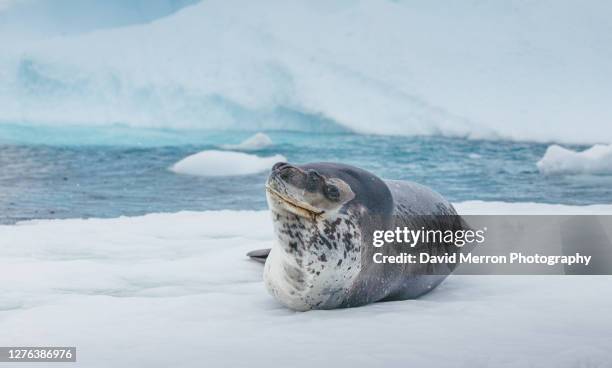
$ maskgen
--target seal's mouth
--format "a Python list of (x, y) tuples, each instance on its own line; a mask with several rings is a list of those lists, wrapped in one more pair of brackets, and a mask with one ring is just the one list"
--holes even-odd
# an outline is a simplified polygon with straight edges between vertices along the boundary
[(315, 218), (318, 216), (322, 215), (325, 211), (320, 210), (308, 205), (304, 203), (297, 203), (292, 199), (287, 196), (280, 193), (273, 188), (269, 185), (266, 185), (266, 189), (269, 194), (274, 198), (287, 207), (292, 212), (296, 214), (304, 217)]

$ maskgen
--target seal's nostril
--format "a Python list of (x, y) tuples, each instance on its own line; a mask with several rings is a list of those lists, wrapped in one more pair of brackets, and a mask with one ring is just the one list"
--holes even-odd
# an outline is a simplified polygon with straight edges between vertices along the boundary
[(274, 164), (272, 168), (273, 171), (281, 170), (283, 168), (289, 165), (288, 163), (284, 162), (279, 162), (275, 164)]
[(277, 171), (277, 172), (294, 167), (289, 164), (285, 162), (277, 162), (272, 167), (272, 171)]

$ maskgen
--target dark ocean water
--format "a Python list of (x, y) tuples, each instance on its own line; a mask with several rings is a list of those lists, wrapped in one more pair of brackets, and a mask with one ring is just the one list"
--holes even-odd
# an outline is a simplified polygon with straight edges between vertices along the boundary
[[(267, 173), (232, 177), (201, 177), (176, 174), (168, 170), (171, 165), (189, 155), (208, 149), (218, 149), (219, 144), (238, 143), (254, 132), (245, 132), (138, 130), (118, 127), (94, 129), (55, 129), (0, 126), (0, 224), (36, 218), (72, 218), (105, 217), (186, 210), (265, 209), (264, 183)], [(369, 136), (346, 133), (302, 133), (274, 131), (267, 132), (274, 145), (250, 153), (262, 156), (282, 154), (291, 162), (335, 161), (356, 165), (369, 170), (384, 178), (412, 180), (430, 186), (452, 201), (470, 200), (575, 204), (612, 203), (612, 178), (608, 176), (544, 176), (537, 171), (536, 163), (546, 151), (547, 144), (470, 140), (458, 138)]]

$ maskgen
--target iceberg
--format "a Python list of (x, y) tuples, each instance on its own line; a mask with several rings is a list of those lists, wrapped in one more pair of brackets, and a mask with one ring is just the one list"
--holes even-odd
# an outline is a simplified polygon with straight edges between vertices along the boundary
[(51, 37), (33, 42), (5, 42), (0, 60), (0, 122), (64, 125), (76, 124), (107, 125), (121, 123), (129, 126), (174, 129), (304, 130), (313, 132), (347, 130), (367, 134), (406, 135), (440, 135), (473, 138), (586, 143), (612, 142), (612, 106), (612, 65), (609, 61), (612, 45), (609, 41), (611, 3), (598, 1), (584, 3), (511, 1), (459, 3), (443, 5), (426, 1), (406, 2), (374, 0), (331, 3), (322, 0), (281, 3), (274, 1), (247, 2), (212, 0), (197, 3), (150, 22)]
[(96, 30), (146, 23), (164, 17), (200, 0), (132, 0), (128, 2), (121, 0), (56, 0), (52, 2), (45, 0), (0, 0), (0, 41), (7, 42), (40, 40), (46, 38), (86, 33)]

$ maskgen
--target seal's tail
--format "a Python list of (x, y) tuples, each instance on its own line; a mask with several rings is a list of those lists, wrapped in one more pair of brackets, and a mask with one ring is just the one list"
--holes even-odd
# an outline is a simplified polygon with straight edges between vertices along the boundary
[(264, 264), (269, 254), (271, 249), (267, 248), (269, 249), (260, 249), (251, 251), (247, 253), (247, 257), (248, 256), (253, 260)]

